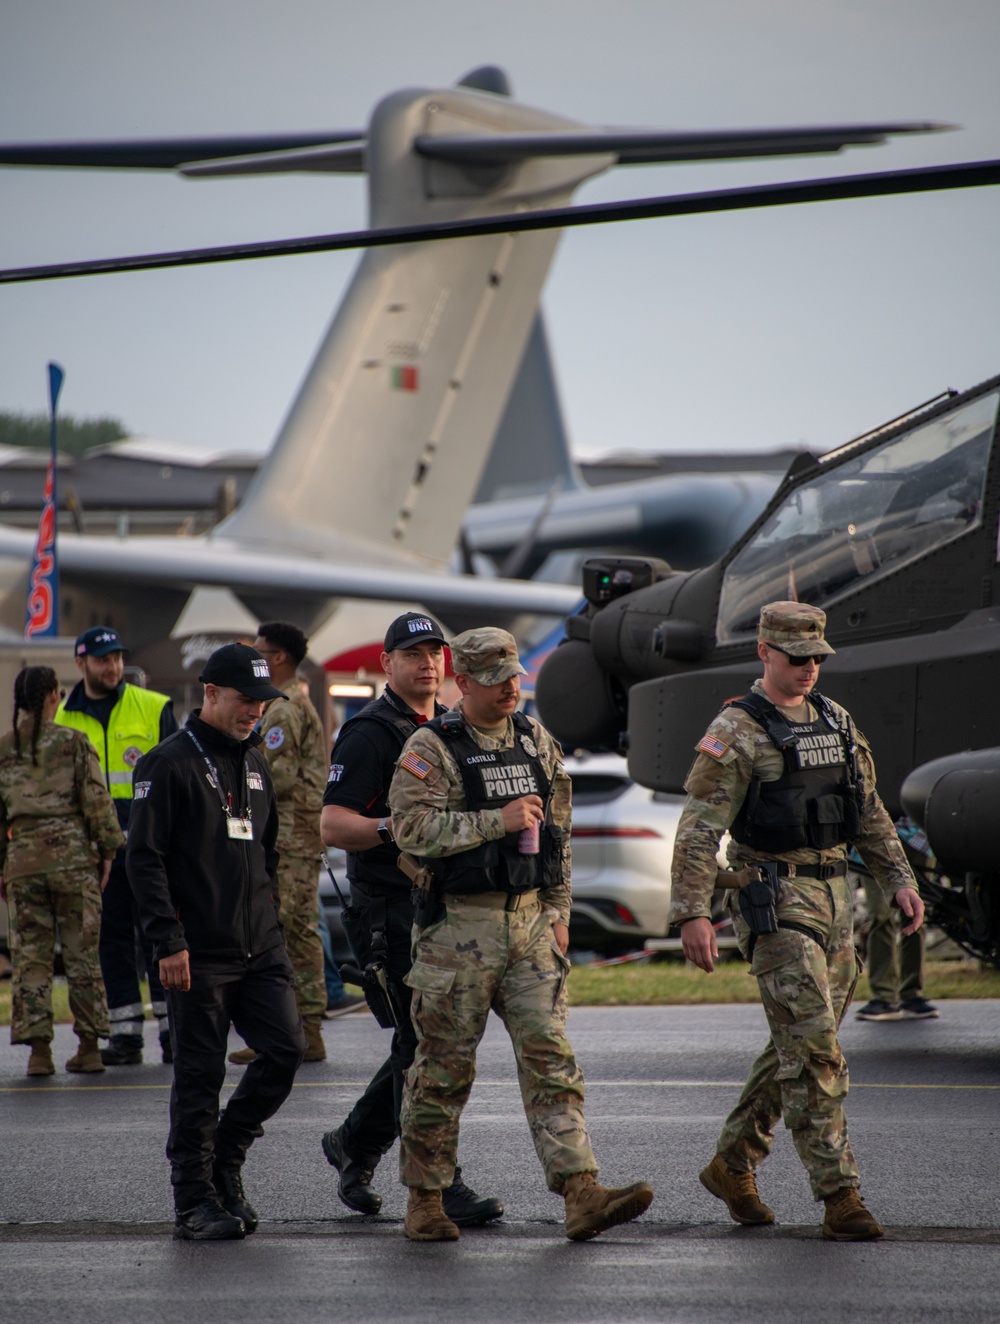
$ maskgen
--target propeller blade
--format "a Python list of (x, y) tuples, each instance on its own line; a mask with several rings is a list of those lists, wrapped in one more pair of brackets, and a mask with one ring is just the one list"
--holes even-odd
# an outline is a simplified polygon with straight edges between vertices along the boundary
[(642, 164), (798, 154), (835, 153), (847, 146), (879, 144), (890, 135), (935, 132), (955, 129), (955, 125), (927, 122), (909, 122), (789, 128), (674, 132), (634, 129), (582, 130), (578, 132), (542, 132), (493, 135), (463, 134), (417, 136), (413, 146), (420, 155), (466, 165), (513, 164), (533, 157), (614, 153), (620, 164)]
[(0, 144), (0, 165), (97, 168), (175, 169), (185, 163), (283, 151), (364, 139), (364, 129), (319, 133), (238, 135), (192, 138), (15, 144)]
[(0, 271), (0, 285), (122, 271), (136, 271), (381, 246), (633, 220), (944, 190), (1000, 184), (1000, 160), (984, 161), (689, 194), (557, 208), (521, 213), (191, 250), (12, 269)]

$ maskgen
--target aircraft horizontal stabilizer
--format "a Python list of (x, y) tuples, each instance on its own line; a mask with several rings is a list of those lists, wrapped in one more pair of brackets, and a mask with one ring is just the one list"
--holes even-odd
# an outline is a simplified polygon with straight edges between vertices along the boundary
[(832, 153), (849, 146), (879, 144), (890, 135), (944, 131), (958, 127), (950, 124), (927, 122), (905, 122), (797, 128), (730, 130), (683, 132), (612, 128), (571, 132), (538, 132), (491, 135), (474, 134), (420, 135), (414, 139), (414, 149), (421, 155), (467, 165), (513, 164), (535, 157), (616, 153), (619, 164), (663, 163), (757, 156)]

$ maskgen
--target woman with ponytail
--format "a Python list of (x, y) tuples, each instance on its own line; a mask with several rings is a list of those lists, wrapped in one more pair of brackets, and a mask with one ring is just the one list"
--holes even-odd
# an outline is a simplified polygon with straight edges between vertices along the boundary
[(57, 927), (79, 1048), (66, 1064), (67, 1072), (104, 1071), (97, 1038), (108, 1034), (107, 1009), (98, 956), (101, 898), (113, 857), (124, 839), (92, 745), (84, 733), (53, 723), (61, 695), (55, 671), (45, 666), (24, 667), (14, 681), (13, 729), (0, 739), (0, 896), (9, 902), (11, 955), (13, 968), (11, 1043), (31, 1045), (27, 1075), (52, 1075), (55, 1069), (52, 1057), (53, 1019), (51, 994)]

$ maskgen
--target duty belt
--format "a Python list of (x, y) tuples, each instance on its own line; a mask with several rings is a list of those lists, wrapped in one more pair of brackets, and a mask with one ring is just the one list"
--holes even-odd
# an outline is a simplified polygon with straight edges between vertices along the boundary
[(444, 894), (446, 902), (452, 900), (476, 906), (507, 911), (515, 911), (536, 904), (538, 897), (538, 889), (516, 893), (496, 891), (468, 894)]
[(809, 866), (787, 865), (777, 861), (777, 877), (796, 877), (823, 880), (845, 876), (848, 870), (848, 865), (846, 859), (831, 863)]

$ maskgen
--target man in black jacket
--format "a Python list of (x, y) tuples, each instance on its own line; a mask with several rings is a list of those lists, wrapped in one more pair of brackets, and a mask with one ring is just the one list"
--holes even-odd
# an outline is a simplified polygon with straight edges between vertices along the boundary
[[(393, 620), (386, 634), (380, 662), (389, 680), (384, 693), (343, 726), (336, 742), (321, 818), (323, 843), (347, 850), (351, 900), (343, 922), (354, 953), (362, 969), (373, 957), (372, 930), (385, 935), (387, 976), (399, 1006), (408, 1010), (393, 1033), (390, 1054), (340, 1127), (324, 1134), (321, 1145), (328, 1160), (339, 1171), (338, 1194), (344, 1205), (366, 1215), (379, 1212), (382, 1197), (371, 1185), (375, 1168), (398, 1134), (404, 1075), (414, 1058), (416, 1035), (408, 1014), (412, 994), (403, 981), (410, 969), (413, 914), (410, 881), (398, 867), (399, 850), (393, 839), (387, 794), (397, 760), (408, 737), (424, 722), (447, 710), (435, 701), (445, 673), (444, 638), (440, 626), (424, 613), (409, 612)], [(442, 1193), (449, 1216), (460, 1227), (477, 1226), (502, 1216), (503, 1206), (497, 1198), (481, 1197), (463, 1182), (457, 1166), (452, 1184)]]
[[(144, 756), (136, 765), (126, 864), (146, 936), (152, 941), (168, 1003), (174, 1062), (167, 1155), (171, 1165), (176, 1217), (175, 1238), (203, 1240), (242, 1238), (259, 1223), (243, 1189), (241, 1171), (248, 1147), (289, 1094), (305, 1045), (275, 901), (277, 810), (266, 759), (256, 748), (261, 739), (253, 732), (267, 699), (284, 696), (271, 684), (266, 659), (246, 644), (229, 644), (211, 654), (199, 679), (205, 684), (204, 706), (189, 717), (185, 727)], [(218, 1110), (230, 1024), (258, 1051), (220, 1118)]]

